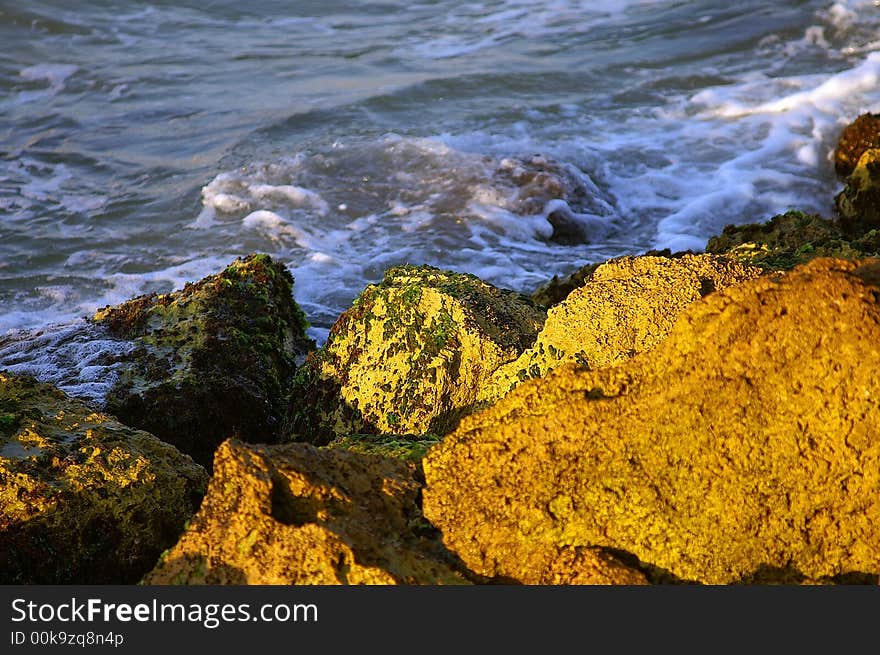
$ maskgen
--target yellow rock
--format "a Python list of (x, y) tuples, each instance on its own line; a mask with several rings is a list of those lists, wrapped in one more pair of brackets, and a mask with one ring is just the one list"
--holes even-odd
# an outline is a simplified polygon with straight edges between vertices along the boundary
[(87, 404), (69, 398), (51, 385), (0, 373), (0, 584), (113, 584), (134, 583), (154, 565), (161, 552), (173, 544), (197, 507), (207, 484), (207, 473), (190, 458), (150, 434), (121, 425), (112, 417), (96, 412)]
[(451, 557), (420, 513), (416, 465), (374, 455), (317, 448), (307, 443), (260, 447), (229, 439), (216, 452), (213, 477), (201, 508), (176, 546), (169, 551), (143, 582), (150, 584), (464, 584), (468, 583), (453, 567)]
[(625, 552), (677, 579), (716, 584), (779, 578), (822, 580), (878, 579), (880, 559), (880, 262), (817, 259), (786, 274), (765, 275), (711, 294), (689, 305), (661, 344), (619, 366), (593, 371), (569, 365), (522, 385), (490, 409), (468, 417), (425, 457), (424, 515), (443, 532), (444, 541), (475, 572), (488, 576), (518, 575), (523, 549), (608, 548)]
[(517, 360), (500, 368), (480, 393), (480, 400), (495, 400), (526, 379), (544, 376), (551, 370), (567, 362), (577, 362), (590, 368), (621, 364), (635, 354), (650, 349), (666, 337), (678, 316), (684, 309), (707, 293), (760, 275), (762, 270), (724, 257), (702, 254), (671, 258), (654, 256), (626, 257), (610, 260), (598, 266), (582, 286), (571, 292), (566, 299), (549, 310), (547, 319), (533, 347), (524, 352)]
[(546, 314), (525, 296), (496, 288), (471, 275), (448, 272), (430, 267), (403, 266), (390, 269), (381, 283), (369, 286), (335, 324), (324, 347), (308, 359), (295, 380), (291, 397), (287, 431), (289, 439), (323, 445), (337, 437), (360, 433), (408, 435), (443, 434), (454, 426), (460, 417), (473, 409), (478, 393), (498, 367), (513, 360), (532, 344)]

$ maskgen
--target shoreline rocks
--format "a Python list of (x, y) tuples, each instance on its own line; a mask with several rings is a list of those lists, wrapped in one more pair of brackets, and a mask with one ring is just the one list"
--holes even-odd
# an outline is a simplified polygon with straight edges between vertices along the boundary
[(835, 171), (839, 177), (845, 178), (852, 174), (864, 152), (872, 148), (880, 148), (880, 114), (865, 113), (859, 116), (842, 130), (833, 154)]
[(687, 306), (705, 295), (763, 274), (761, 269), (718, 256), (686, 254), (678, 257), (641, 256), (612, 259), (596, 267), (581, 285), (548, 311), (548, 317), (534, 344), (515, 361), (499, 368), (481, 392), (480, 400), (496, 400), (527, 379), (543, 377), (550, 371), (569, 361), (591, 369), (617, 365), (638, 353), (649, 350), (666, 337), (678, 316)]
[(420, 488), (415, 465), (388, 458), (345, 451), (320, 449), (308, 444), (257, 446), (231, 440), (223, 443), (216, 453), (213, 477), (201, 508), (177, 544), (165, 554), (155, 569), (143, 579), (145, 584), (468, 584), (432, 529), (422, 518), (419, 503)]
[[(266, 255), (252, 255), (175, 293), (145, 296), (99, 311), (90, 322), (0, 339), (0, 361), (20, 372), (31, 362), (73, 364), (52, 382), (81, 390), (95, 402), (72, 399), (48, 385), (0, 370), (0, 574), (10, 583), (111, 582), (157, 584), (784, 584), (871, 583), (880, 581), (880, 373), (880, 213), (877, 194), (878, 116), (868, 115), (843, 132), (836, 154), (837, 171), (845, 180), (834, 220), (790, 210), (761, 224), (727, 226), (700, 254), (658, 252), (591, 263), (527, 296), (492, 286), (474, 276), (422, 266), (396, 266), (367, 288), (335, 324), (323, 349), (314, 350), (286, 268)], [(524, 190), (516, 200), (528, 212), (574, 184), (576, 172), (539, 158), (503, 169)], [(566, 220), (588, 220), (587, 214), (554, 217), (552, 240), (582, 239)], [(171, 443), (214, 470), (209, 484), (206, 471)]]
[(722, 233), (709, 239), (706, 249), (707, 253), (725, 256), (768, 271), (787, 270), (818, 257), (834, 257), (846, 259), (855, 259), (880, 255), (880, 231), (874, 230), (850, 236), (845, 233), (840, 222), (812, 214), (794, 211), (772, 217), (767, 223), (726, 226)]
[(683, 580), (723, 585), (747, 580), (765, 569), (790, 570), (811, 580), (827, 580), (857, 572), (876, 580), (880, 567), (880, 446), (874, 436), (880, 429), (880, 392), (880, 261), (817, 260), (784, 274), (756, 278), (704, 297), (685, 310), (667, 339), (621, 366), (592, 371), (570, 365), (519, 387), (492, 408), (468, 418), (425, 457), (424, 515), (443, 532), (446, 544), (479, 575), (504, 574), (518, 565), (506, 557), (512, 544), (531, 544), (535, 547), (601, 547), (622, 550)]
[(306, 319), (293, 297), (293, 278), (284, 266), (263, 254), (237, 260), (221, 272), (170, 294), (141, 296), (120, 305), (104, 308), (95, 314), (92, 322), (106, 327), (112, 336), (131, 341), (136, 349), (124, 356), (116, 383), (106, 396), (105, 409), (123, 422), (148, 431), (194, 457), (202, 465), (210, 468), (216, 446), (230, 436), (253, 442), (278, 442), (290, 378), (296, 369), (296, 362), (315, 346), (305, 333)]
[(430, 267), (403, 266), (389, 269), (381, 283), (368, 286), (332, 327), (326, 344), (306, 361), (293, 383), (286, 429), (288, 440), (324, 445), (335, 438), (360, 433), (391, 434), (443, 434), (451, 429), (460, 417), (473, 409), (479, 392), (499, 366), (515, 359), (533, 343), (546, 314), (524, 295), (497, 288), (472, 275), (449, 272)]
[(123, 425), (80, 401), (71, 399), (53, 387), (26, 377), (13, 377), (0, 373), (0, 584), (133, 584), (152, 567), (160, 553), (174, 544), (189, 517), (195, 512), (207, 485), (208, 475), (192, 459), (151, 435)]

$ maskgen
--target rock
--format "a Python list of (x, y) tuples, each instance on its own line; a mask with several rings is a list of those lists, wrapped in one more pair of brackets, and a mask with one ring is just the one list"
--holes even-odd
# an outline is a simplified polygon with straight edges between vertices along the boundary
[(836, 173), (843, 178), (849, 176), (855, 168), (862, 155), (867, 149), (880, 148), (880, 114), (864, 113), (843, 129), (834, 153), (834, 161)]
[(572, 272), (562, 277), (556, 275), (548, 282), (542, 285), (531, 294), (532, 300), (538, 304), (549, 309), (563, 301), (571, 292), (585, 284), (590, 278), (600, 263), (592, 263), (583, 266)]
[(836, 198), (836, 207), (839, 215), (840, 225), (843, 232), (854, 237), (859, 237), (870, 231), (880, 228), (880, 148), (873, 148), (864, 151), (851, 175), (847, 178), (845, 188)]
[(453, 560), (422, 516), (419, 505), (420, 484), (416, 465), (380, 456), (317, 448), (309, 444), (260, 446), (229, 440), (217, 449), (212, 478), (204, 502), (181, 539), (143, 581), (147, 584), (460, 584), (468, 582), (452, 567)]
[(509, 183), (516, 191), (510, 200), (501, 199), (501, 205), (518, 215), (545, 215), (552, 232), (544, 236), (548, 241), (571, 245), (587, 243), (607, 229), (607, 224), (614, 211), (609, 201), (586, 173), (573, 166), (536, 153), (530, 157), (501, 159), (495, 176), (500, 181)]
[(483, 570), (484, 576), (494, 572), (496, 582), (533, 585), (648, 585), (648, 579), (641, 571), (622, 562), (600, 548), (563, 546), (559, 547), (548, 544), (536, 544), (528, 542), (518, 542), (505, 544), (503, 565), (498, 568)]
[(877, 254), (877, 233), (868, 238), (852, 238), (845, 235), (838, 223), (816, 215), (795, 211), (791, 211), (784, 214), (775, 216), (767, 223), (726, 226), (721, 235), (710, 238), (706, 248), (707, 253), (722, 254), (742, 262), (769, 270), (787, 270), (818, 257), (831, 257), (856, 259)]
[(429, 448), (440, 441), (441, 437), (434, 435), (379, 435), (361, 434), (338, 437), (325, 446), (329, 449), (342, 449), (359, 453), (378, 455), (408, 461), (418, 462), (423, 458)]
[(126, 427), (82, 402), (71, 399), (50, 385), (0, 373), (0, 584), (132, 584), (153, 567), (161, 552), (175, 543), (206, 489), (208, 475), (192, 459), (147, 433)]
[(473, 276), (427, 267), (403, 266), (389, 269), (381, 283), (369, 286), (332, 327), (325, 346), (309, 358), (296, 377), (291, 395), (287, 432), (289, 439), (322, 445), (339, 436), (362, 433), (394, 434), (399, 435), (444, 434), (476, 403), (478, 391), (500, 365), (515, 360), (533, 342), (546, 314), (525, 296), (493, 287)]
[(481, 391), (480, 400), (494, 400), (504, 395), (524, 380), (546, 375), (550, 370), (567, 362), (577, 362), (592, 369), (619, 364), (636, 354), (650, 349), (666, 337), (681, 312), (692, 303), (708, 293), (760, 275), (762, 270), (719, 256), (686, 254), (678, 257), (641, 256), (613, 259), (595, 268), (583, 286), (571, 292), (566, 299), (549, 310), (547, 319), (533, 347), (526, 351), (514, 362), (501, 367)]
[(253, 255), (236, 261), (221, 272), (169, 294), (140, 296), (123, 304), (102, 309), (95, 314), (92, 321), (107, 328), (111, 336), (132, 341), (136, 349), (125, 355), (118, 381), (106, 396), (106, 410), (127, 424), (144, 429), (179, 448), (209, 468), (215, 447), (232, 434), (246, 441), (269, 442), (279, 438), (288, 385), (296, 367), (296, 360), (315, 346), (305, 333), (306, 319), (292, 296), (293, 278), (283, 265), (264, 255)]
[(848, 261), (822, 258), (780, 274), (762, 276), (712, 293), (688, 306), (662, 343), (621, 365), (593, 371), (569, 365), (517, 388), (493, 407), (464, 419), (456, 431), (430, 450), (423, 461), (426, 483), (423, 504), (425, 517), (443, 532), (444, 542), (478, 575), (507, 575), (518, 570), (521, 548), (599, 547), (625, 553), (680, 580), (719, 584), (768, 579), (768, 571), (813, 580), (877, 579), (880, 568), (880, 386), (880, 260)]

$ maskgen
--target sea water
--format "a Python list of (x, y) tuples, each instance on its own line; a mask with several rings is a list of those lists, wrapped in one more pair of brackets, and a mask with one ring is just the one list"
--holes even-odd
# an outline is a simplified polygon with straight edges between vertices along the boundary
[[(432, 0), (212, 1), (0, 0), (0, 329), (2, 364), (29, 370), (16, 356), (16, 331), (41, 328), (88, 380), (91, 346), (66, 328), (99, 307), (150, 292), (167, 292), (221, 269), (236, 257), (259, 250), (282, 260), (296, 277), (295, 292), (318, 341), (358, 293), (393, 264), (427, 264), (477, 275), (499, 286), (524, 292), (586, 263), (652, 249), (699, 250), (727, 224), (761, 221), (792, 208), (832, 216), (834, 194), (842, 188), (829, 159), (842, 126), (863, 112), (880, 110), (880, 6), (870, 0), (694, 1), (660, 0)], [(60, 360), (36, 367), (50, 380)]]

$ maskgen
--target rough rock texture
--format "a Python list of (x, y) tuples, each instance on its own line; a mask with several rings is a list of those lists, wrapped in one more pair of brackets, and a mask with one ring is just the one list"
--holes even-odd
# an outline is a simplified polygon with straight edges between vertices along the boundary
[(389, 269), (381, 283), (369, 286), (332, 327), (326, 345), (308, 359), (296, 377), (291, 395), (287, 432), (291, 440), (325, 444), (336, 437), (359, 433), (409, 434), (446, 433), (476, 401), (477, 393), (499, 366), (513, 360), (532, 344), (546, 314), (525, 296), (488, 285), (474, 276), (443, 271), (430, 267), (403, 266)]
[(147, 584), (420, 584), (467, 583), (452, 567), (452, 558), (443, 547), (434, 530), (423, 518), (419, 507), (420, 484), (416, 466), (385, 457), (317, 448), (307, 443), (278, 446), (254, 446), (230, 439), (217, 450), (212, 480), (201, 508), (182, 537), (143, 581)]
[(49, 386), (24, 377), (12, 377), (0, 373), (0, 584), (121, 584), (137, 582), (155, 563), (161, 552), (176, 542), (188, 519), (196, 509), (208, 482), (205, 470), (173, 447), (144, 432), (134, 430)]
[(721, 234), (710, 239), (706, 248), (707, 253), (721, 254), (769, 270), (785, 270), (819, 257), (831, 257), (855, 259), (880, 254), (880, 232), (874, 231), (854, 238), (845, 235), (838, 223), (816, 215), (795, 211), (791, 211), (774, 217), (764, 224), (727, 225)]
[(425, 435), (379, 435), (361, 434), (338, 437), (325, 446), (329, 449), (342, 449), (354, 452), (384, 456), (403, 460), (416, 462), (420, 461), (431, 447), (440, 441), (441, 437), (429, 434)]
[(847, 178), (845, 188), (836, 198), (836, 205), (842, 231), (846, 234), (859, 237), (869, 231), (880, 228), (880, 147), (864, 151), (851, 175)]
[(571, 292), (585, 284), (590, 278), (596, 269), (602, 263), (592, 263), (581, 267), (569, 274), (561, 277), (556, 275), (548, 282), (542, 285), (529, 296), (538, 304), (549, 309), (563, 301)]
[(681, 580), (721, 583), (766, 579), (773, 571), (813, 579), (873, 579), (880, 573), (880, 351), (880, 260), (853, 261), (817, 259), (788, 273), (763, 276), (706, 296), (683, 312), (670, 335), (655, 348), (619, 366), (591, 372), (571, 365), (521, 386), (492, 408), (469, 417), (425, 457), (424, 514), (443, 533), (445, 542), (475, 573), (502, 576), (520, 566), (507, 555), (528, 543), (536, 548), (597, 546), (622, 551)]
[(134, 341), (139, 347), (127, 357), (118, 382), (107, 396), (106, 409), (127, 424), (144, 429), (173, 444), (209, 468), (215, 447), (224, 439), (233, 435), (248, 441), (266, 442), (278, 439), (285, 409), (288, 383), (296, 368), (295, 360), (313, 347), (313, 342), (305, 335), (306, 319), (292, 297), (293, 278), (284, 266), (265, 255), (253, 255), (236, 261), (219, 274), (210, 276), (172, 294), (140, 296), (123, 304), (98, 310), (92, 320), (107, 327), (112, 335)]
[(840, 177), (847, 177), (852, 173), (863, 153), (867, 150), (873, 148), (880, 148), (880, 114), (865, 113), (843, 129), (834, 153), (835, 170)]
[(721, 257), (709, 255), (684, 255), (679, 257), (625, 257), (611, 260), (595, 268), (583, 286), (571, 292), (565, 300), (549, 310), (547, 319), (534, 345), (515, 361), (500, 368), (481, 392), (480, 399), (493, 400), (504, 395), (524, 380), (541, 376), (565, 362), (578, 362), (592, 369), (619, 364), (637, 353), (649, 350), (666, 337), (678, 316), (686, 307), (706, 294), (760, 275), (761, 269)]

